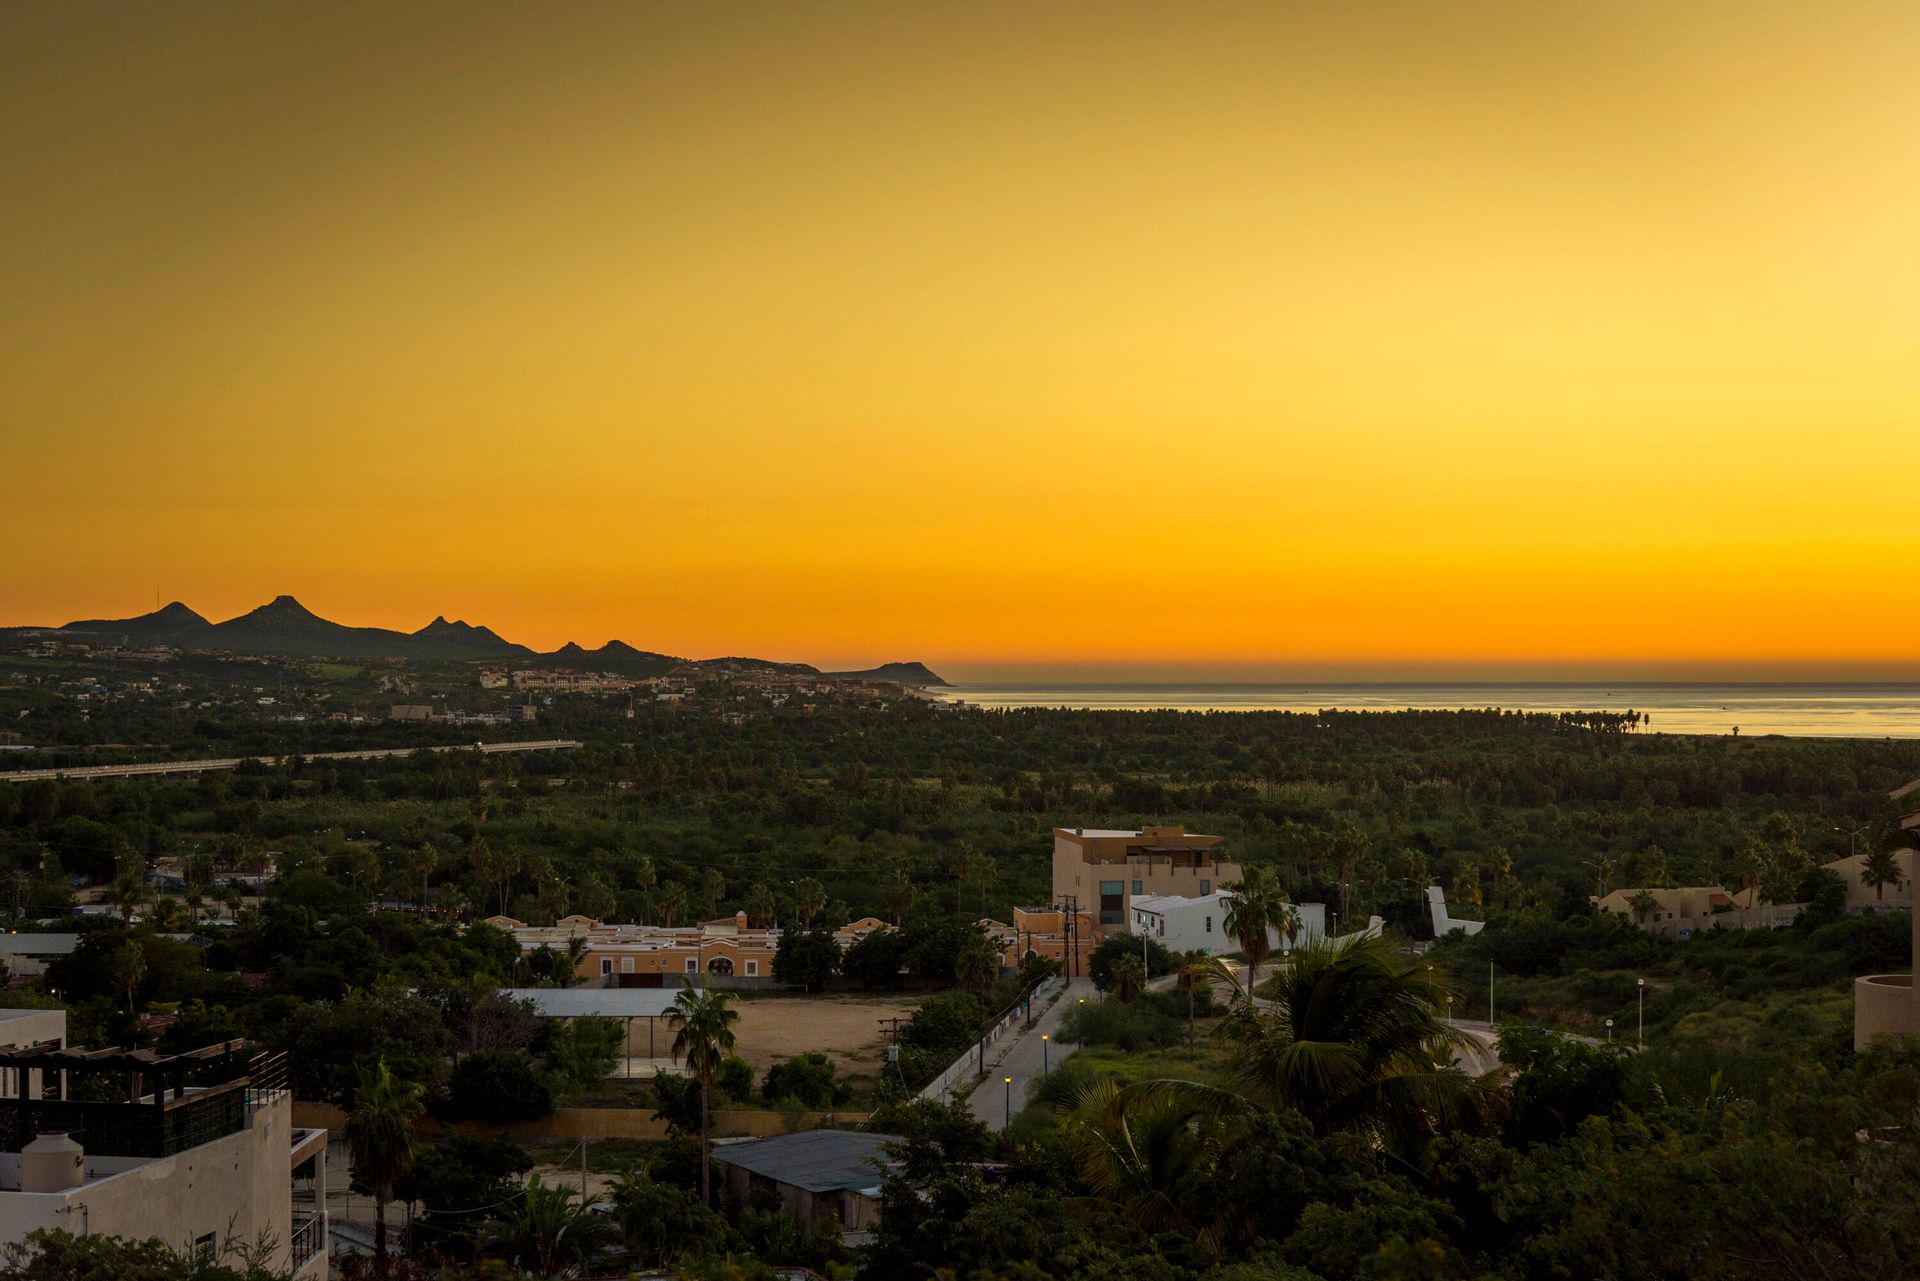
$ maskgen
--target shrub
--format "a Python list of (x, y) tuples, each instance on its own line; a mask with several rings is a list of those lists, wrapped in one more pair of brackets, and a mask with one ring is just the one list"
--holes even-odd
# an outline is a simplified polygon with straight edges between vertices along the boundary
[(769, 1105), (791, 1099), (817, 1111), (845, 1104), (852, 1092), (837, 1081), (835, 1065), (823, 1054), (809, 1051), (769, 1067), (762, 1085), (762, 1097)]
[(466, 1056), (456, 1067), (449, 1082), (447, 1097), (437, 1112), (446, 1121), (476, 1120), (497, 1123), (534, 1120), (554, 1112), (554, 1103), (550, 1086), (525, 1053), (515, 1050), (485, 1050)]
[(1061, 1024), (1060, 1038), (1084, 1045), (1111, 1046), (1128, 1052), (1176, 1045), (1185, 1040), (1186, 1029), (1182, 1019), (1170, 1014), (1161, 1002), (1143, 1000), (1128, 1004), (1110, 999), (1075, 1007)]

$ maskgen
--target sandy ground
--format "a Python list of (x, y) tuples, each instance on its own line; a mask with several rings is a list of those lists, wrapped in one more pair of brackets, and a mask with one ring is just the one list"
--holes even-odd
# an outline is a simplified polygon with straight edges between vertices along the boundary
[(870, 1076), (878, 1072), (889, 1037), (889, 1021), (897, 1017), (903, 1023), (912, 1014), (918, 999), (845, 995), (753, 998), (737, 1003), (740, 1018), (735, 1027), (737, 1053), (761, 1073), (775, 1061), (811, 1050), (827, 1054), (842, 1072)]

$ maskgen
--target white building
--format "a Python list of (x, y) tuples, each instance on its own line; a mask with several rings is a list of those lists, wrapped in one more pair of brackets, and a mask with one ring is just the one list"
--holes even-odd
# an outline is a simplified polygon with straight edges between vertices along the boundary
[[(249, 1042), (231, 1042), (178, 1056), (114, 1050), (91, 1052), (65, 1046), (65, 1011), (0, 1010), (0, 1246), (11, 1245), (41, 1228), (138, 1240), (156, 1238), (182, 1251), (205, 1250), (217, 1257), (231, 1245), (274, 1244), (264, 1263), (300, 1281), (328, 1276), (323, 1169), (328, 1132), (293, 1127), (291, 1094), (280, 1080), (284, 1059), (257, 1055)], [(127, 1093), (112, 1099), (68, 1098), (73, 1072), (122, 1077)], [(311, 1183), (300, 1199), (308, 1213), (296, 1214), (296, 1180)]]
[[(1148, 936), (1174, 952), (1199, 951), (1212, 955), (1238, 951), (1240, 942), (1227, 933), (1225, 925), (1227, 892), (1216, 891), (1203, 896), (1144, 895), (1132, 898), (1131, 934)], [(1299, 928), (1290, 936), (1273, 929), (1269, 931), (1269, 951), (1276, 953), (1326, 937), (1326, 907), (1318, 903), (1291, 904), (1299, 919)]]

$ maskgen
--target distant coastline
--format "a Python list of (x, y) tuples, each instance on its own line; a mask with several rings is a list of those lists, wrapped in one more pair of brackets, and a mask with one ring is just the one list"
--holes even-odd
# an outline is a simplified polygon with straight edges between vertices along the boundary
[(938, 698), (983, 708), (1048, 707), (1099, 710), (1267, 711), (1500, 709), (1539, 712), (1598, 711), (1647, 713), (1649, 733), (1731, 735), (1737, 726), (1741, 736), (1777, 735), (1864, 738), (1920, 738), (1920, 683), (1475, 682), (960, 682), (937, 692)]

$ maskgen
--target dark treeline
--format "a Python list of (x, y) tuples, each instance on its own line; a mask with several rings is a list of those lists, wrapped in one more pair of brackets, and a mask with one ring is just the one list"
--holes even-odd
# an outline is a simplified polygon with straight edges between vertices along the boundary
[(570, 909), (605, 917), (687, 920), (713, 909), (785, 915), (819, 883), (831, 911), (899, 917), (911, 900), (980, 915), (1047, 899), (1050, 827), (1171, 821), (1229, 837), (1234, 857), (1275, 865), (1292, 896), (1413, 923), (1427, 877), (1448, 885), (1456, 907), (1565, 909), (1603, 885), (1757, 881), (1761, 864), (1789, 872), (1848, 850), (1835, 828), (1886, 819), (1885, 791), (1920, 772), (1920, 744), (1904, 741), (1700, 738), (1632, 733), (1612, 722), (1493, 711), (1307, 714), (944, 710), (911, 700), (885, 708), (837, 705), (756, 714), (731, 724), (705, 707), (644, 708), (631, 720), (594, 701), (559, 706), (538, 731), (583, 739), (581, 751), (486, 758), (464, 752), (377, 763), (313, 762), (188, 779), (18, 784), (0, 788), (0, 862), (44, 908), (60, 888), (47, 869), (107, 880), (125, 860), (201, 853), (224, 867), (268, 851), (282, 869), (310, 865), (369, 891), (540, 920)]

